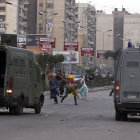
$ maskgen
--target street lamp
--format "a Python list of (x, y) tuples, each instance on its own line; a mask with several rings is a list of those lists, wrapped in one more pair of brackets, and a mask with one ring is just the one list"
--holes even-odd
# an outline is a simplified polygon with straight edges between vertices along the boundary
[(39, 14), (42, 15), (50, 16), (57, 15), (59, 14), (56, 12), (41, 12), (40, 10)]
[(13, 5), (11, 2), (5, 1), (6, 4)]
[[(43, 16), (44, 15), (45, 15), (46, 25), (45, 30), (46, 34), (49, 32), (52, 32), (53, 23), (47, 23), (47, 17), (50, 16), (54, 16), (59, 14), (56, 12), (45, 12), (39, 11), (38, 13)], [(49, 27), (48, 30), (48, 32), (47, 31), (47, 27)], [(52, 31), (49, 31), (50, 30)]]
[(122, 42), (123, 40), (123, 47), (125, 48), (126, 41), (129, 42), (131, 41), (131, 39), (127, 39), (119, 38)]
[[(113, 30), (111, 29), (105, 31), (97, 30), (95, 31), (99, 31), (103, 33), (102, 34), (103, 36), (102, 35), (103, 41), (103, 46), (102, 50), (104, 54), (104, 41), (105, 33), (110, 32)], [(104, 57), (102, 55), (102, 69), (101, 73), (103, 76), (103, 65), (104, 61), (103, 63)]]

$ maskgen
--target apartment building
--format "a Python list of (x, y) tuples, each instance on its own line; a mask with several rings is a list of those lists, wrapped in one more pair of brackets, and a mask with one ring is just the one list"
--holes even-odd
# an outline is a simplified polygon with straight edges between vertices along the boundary
[(104, 56), (105, 51), (112, 50), (113, 50), (113, 42), (114, 38), (113, 34), (114, 30), (113, 25), (114, 21), (113, 20), (113, 16), (112, 14), (108, 14), (104, 13), (101, 9), (100, 11), (97, 11), (96, 16), (96, 57), (97, 57), (96, 61), (96, 65), (100, 66), (101, 67), (109, 67), (113, 65), (113, 63), (111, 59), (105, 60), (107, 59), (103, 59), (103, 54)]
[(10, 0), (4, 1), (6, 0), (1, 0), (0, 3), (0, 33), (15, 34), (23, 34), (32, 33), (36, 33), (36, 14), (37, 4), (37, 0)]
[[(81, 53), (81, 48), (94, 48), (94, 52), (96, 49), (96, 33), (95, 35), (96, 31), (96, 11), (94, 6), (87, 3), (77, 3), (76, 6), (78, 10), (78, 22), (79, 20), (78, 25), (79, 23), (78, 30), (78, 38), (79, 50)], [(80, 57), (80, 65), (83, 65), (83, 63), (85, 67), (90, 67), (90, 66), (92, 67), (95, 63), (95, 55), (93, 56), (87, 56), (85, 55), (84, 57)]]
[(98, 50), (113, 50), (113, 15), (111, 14), (105, 14), (105, 13), (101, 11), (102, 12), (97, 12), (96, 15), (96, 50), (98, 53)]
[[(115, 8), (113, 12), (112, 12), (114, 23), (113, 22), (114, 34), (112, 35), (117, 36), (115, 35), (120, 34), (119, 38), (114, 38), (114, 47), (113, 45), (114, 50), (122, 49), (123, 47), (123, 43), (124, 33), (123, 35), (124, 31), (124, 15), (129, 14), (125, 9), (126, 8), (122, 8), (122, 10), (118, 10), (118, 8)], [(122, 39), (119, 39), (120, 38)]]
[[(23, 0), (23, 2), (19, 5), (23, 5), (24, 7), (24, 12), (23, 10), (24, 14), (23, 12), (24, 15), (23, 20), (21, 22), (23, 26), (23, 29), (22, 30), (24, 34), (36, 34), (37, 20), (37, 0)], [(20, 1), (21, 3), (21, 0)]]
[(0, 33), (4, 33), (6, 29), (6, 3), (5, 5), (4, 0), (1, 0), (0, 3)]
[(75, 0), (62, 0), (58, 2), (58, 0), (38, 0), (37, 15), (37, 34), (47, 34), (48, 37), (51, 37), (56, 38), (56, 46), (54, 50), (55, 51), (63, 51), (64, 49), (64, 43), (67, 42), (73, 42), (77, 41), (76, 23), (75, 6)]
[(131, 41), (133, 45), (133, 46), (138, 47), (138, 45), (140, 42), (140, 14), (125, 14), (124, 17), (124, 24), (123, 37), (124, 37), (122, 41), (123, 41), (123, 48), (127, 48), (128, 44), (128, 41)]
[[(17, 1), (13, 1), (13, 5), (15, 5), (14, 9), (12, 6), (5, 3), (5, 0), (1, 0), (3, 1), (0, 1), (0, 33), (15, 33), (17, 30), (17, 23), (15, 19), (17, 19), (17, 9), (16, 4), (17, 6)], [(8, 13), (12, 13), (10, 14), (8, 16)]]

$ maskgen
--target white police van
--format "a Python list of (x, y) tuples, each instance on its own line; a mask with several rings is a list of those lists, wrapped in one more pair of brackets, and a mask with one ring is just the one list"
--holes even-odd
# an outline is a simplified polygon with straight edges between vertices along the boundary
[(118, 120), (127, 120), (128, 114), (136, 114), (140, 113), (140, 49), (138, 48), (126, 48), (128, 49), (124, 49), (121, 51), (120, 52), (115, 70), (114, 79), (114, 95), (115, 113), (115, 119)]

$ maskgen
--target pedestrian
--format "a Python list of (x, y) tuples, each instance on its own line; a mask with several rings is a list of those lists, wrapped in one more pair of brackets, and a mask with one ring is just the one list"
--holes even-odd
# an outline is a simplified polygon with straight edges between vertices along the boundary
[[(84, 79), (83, 76), (80, 76), (80, 80), (81, 78), (80, 83), (81, 85), (80, 92), (79, 92), (82, 97), (82, 99), (86, 99), (86, 95), (88, 91), (88, 89)], [(84, 96), (83, 94), (84, 92)]]
[(70, 85), (71, 84), (75, 83), (74, 82), (74, 76), (71, 72), (68, 77)]
[[(114, 91), (114, 87), (113, 87), (110, 93), (109, 92), (109, 96), (113, 96), (112, 95)], [(114, 86), (114, 80), (112, 83), (113, 85)]]
[(85, 79), (86, 85), (89, 79), (89, 76), (86, 72)]
[(57, 90), (59, 86), (59, 85), (58, 81), (57, 81), (55, 76), (53, 74), (49, 82), (51, 93), (52, 98), (54, 99), (54, 103), (57, 104), (58, 104), (57, 96), (58, 92)]
[[(62, 92), (63, 89), (61, 85), (62, 80), (61, 71), (60, 69), (58, 72), (57, 70), (56, 79), (58, 81), (59, 85), (58, 89), (59, 87), (59, 93), (60, 91), (62, 95), (63, 90)], [(61, 95), (60, 94), (60, 96), (61, 96)]]
[(52, 99), (52, 91), (50, 85), (50, 80), (52, 80), (52, 78), (53, 74), (51, 73), (49, 73), (48, 78), (48, 86), (50, 90), (50, 99)]
[(68, 81), (66, 77), (65, 76), (65, 72), (61, 72), (61, 75), (62, 79), (60, 85), (60, 97), (62, 97), (64, 93), (64, 86), (69, 83), (68, 82)]
[(93, 86), (94, 74), (92, 71), (89, 75), (90, 87), (93, 91)]
[(46, 80), (45, 82), (46, 77), (46, 73), (43, 71), (41, 74), (42, 84), (43, 82), (43, 88), (45, 92), (46, 89)]
[(114, 91), (114, 88), (112, 88), (111, 93), (110, 91), (109, 96), (113, 96), (112, 95)]
[[(61, 100), (61, 104), (63, 101), (68, 95), (69, 94), (73, 93), (74, 95), (74, 101), (75, 105), (79, 105), (77, 103), (77, 99), (78, 98), (79, 99), (80, 99), (76, 91), (78, 87), (79, 84), (77, 83), (70, 85), (67, 84), (65, 94), (62, 98)], [(77, 96), (77, 98), (76, 98), (76, 96)]]

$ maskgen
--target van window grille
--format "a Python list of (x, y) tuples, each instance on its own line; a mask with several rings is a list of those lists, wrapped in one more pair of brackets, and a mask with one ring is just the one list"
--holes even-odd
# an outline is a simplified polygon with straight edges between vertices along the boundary
[(131, 61), (127, 62), (127, 67), (139, 67), (139, 62), (134, 61)]

